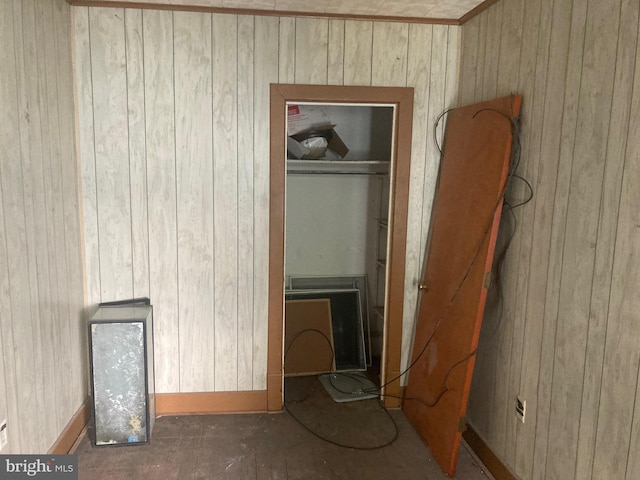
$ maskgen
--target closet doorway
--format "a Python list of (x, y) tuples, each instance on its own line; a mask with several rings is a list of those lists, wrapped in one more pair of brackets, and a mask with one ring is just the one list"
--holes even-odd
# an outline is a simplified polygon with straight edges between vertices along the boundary
[(272, 84), (270, 104), (270, 220), (268, 372), (267, 383), (268, 411), (281, 411), (284, 402), (283, 369), (284, 304), (285, 290), (285, 245), (287, 165), (287, 106), (296, 104), (359, 105), (392, 107), (393, 112), (393, 130), (389, 173), (388, 223), (385, 294), (380, 382), (383, 388), (385, 406), (393, 408), (401, 405), (400, 369), (401, 355), (406, 236), (412, 116), (413, 112), (413, 89), (390, 87), (356, 87)]

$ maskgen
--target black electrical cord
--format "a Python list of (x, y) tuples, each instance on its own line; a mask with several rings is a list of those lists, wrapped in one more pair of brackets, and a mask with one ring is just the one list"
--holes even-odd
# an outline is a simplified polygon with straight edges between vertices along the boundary
[[(476, 262), (478, 256), (491, 229), (494, 217), (500, 204), (507, 205), (507, 210), (512, 216), (514, 220), (514, 227), (504, 250), (500, 255), (499, 265), (500, 269), (509, 246), (513, 238), (517, 224), (513, 210), (528, 203), (533, 197), (533, 188), (527, 180), (515, 173), (519, 165), (521, 157), (520, 122), (518, 118), (509, 116), (495, 109), (486, 108), (477, 111), (472, 118), (476, 118), (478, 114), (488, 111), (497, 113), (510, 122), (512, 137), (512, 148), (509, 163), (509, 169), (507, 175), (507, 179), (496, 204), (489, 215), (489, 221), (476, 250), (467, 269), (463, 275), (445, 309), (439, 317), (431, 334), (418, 354), (406, 368), (396, 376), (377, 388), (381, 393), (383, 388), (396, 381), (409, 372), (412, 367), (417, 363), (427, 350), (439, 328)], [(523, 181), (529, 190), (529, 195), (525, 200), (512, 207), (506, 200), (505, 196), (513, 182), (513, 178)], [(448, 390), (446, 382), (453, 369), (458, 365), (463, 363), (472, 357), (477, 353), (477, 348), (459, 360), (454, 362), (448, 370), (443, 381), (444, 387), (433, 402), (429, 404), (414, 398), (405, 398), (405, 400), (417, 400), (429, 407), (434, 407)], [(441, 118), (452, 109), (448, 109), (441, 113), (436, 120), (434, 127), (435, 131)], [(437, 148), (442, 156), (442, 151), (434, 134)], [(502, 296), (502, 289), (499, 287), (499, 295)], [(381, 396), (394, 396), (380, 393)]]
[[(309, 398), (308, 394), (306, 398), (293, 402), (289, 402), (285, 401), (284, 406), (285, 409), (297, 423), (314, 436), (326, 442), (339, 447), (357, 450), (375, 450), (387, 447), (395, 442), (399, 434), (399, 430), (396, 422), (386, 408), (378, 402), (378, 404), (392, 422), (394, 432), (391, 439), (379, 445), (367, 446), (350, 445), (345, 443), (335, 441), (321, 435), (312, 429), (307, 425), (288, 407), (288, 403), (292, 404), (294, 403), (298, 404), (303, 403)], [(331, 370), (335, 360), (335, 351), (330, 340), (325, 333), (317, 329), (312, 328), (308, 328), (297, 333), (290, 343), (284, 354), (284, 361), (286, 364), (286, 358), (291, 348), (294, 344), (303, 334), (310, 333), (316, 333), (322, 336), (329, 345), (331, 352), (331, 362), (329, 368)], [(347, 372), (332, 372), (331, 375), (338, 374), (348, 376), (357, 379), (357, 375), (351, 375)], [(342, 393), (352, 393), (342, 391), (334, 385), (330, 377), (330, 382), (334, 388)]]
[[(474, 114), (473, 118), (485, 111), (492, 111), (501, 115), (510, 122), (511, 126), (513, 143), (506, 182), (490, 215), (485, 230), (466, 271), (464, 273), (443, 313), (438, 319), (431, 334), (418, 354), (406, 368), (396, 376), (375, 389), (365, 389), (365, 392), (372, 393), (376, 392), (382, 397), (399, 398), (406, 401), (416, 401), (428, 408), (434, 408), (449, 390), (447, 382), (454, 369), (467, 361), (477, 354), (477, 348), (452, 364), (447, 370), (443, 379), (443, 387), (433, 401), (427, 402), (417, 397), (399, 397), (381, 392), (384, 388), (402, 377), (416, 364), (425, 353), (474, 266), (493, 224), (493, 219), (502, 202), (502, 214), (508, 213), (513, 221), (513, 226), (504, 247), (499, 254), (494, 262), (494, 281), (498, 289), (500, 310), (499, 321), (502, 317), (503, 302), (501, 282), (504, 260), (517, 228), (517, 219), (512, 211), (530, 202), (533, 197), (533, 189), (530, 183), (523, 177), (515, 173), (519, 165), (521, 157), (520, 128), (520, 121), (516, 118), (510, 117), (495, 109), (481, 109)], [(384, 407), (380, 405), (393, 423), (395, 430), (393, 438), (380, 446), (364, 447), (343, 444), (324, 437), (312, 430), (299, 419), (285, 404), (285, 408), (298, 423), (310, 433), (320, 439), (331, 444), (346, 448), (361, 450), (374, 450), (386, 447), (394, 442), (398, 435), (398, 428), (394, 419)], [(514, 179), (523, 182), (529, 191), (526, 199), (514, 205), (506, 199), (506, 195), (512, 184)], [(438, 142), (436, 131), (439, 121), (452, 109), (448, 109), (441, 113), (436, 120), (434, 127), (434, 138), (436, 146), (442, 158), (443, 153)], [(499, 322), (494, 331), (498, 331)], [(331, 382), (333, 388), (339, 389)]]
[(330, 444), (344, 448), (368, 451), (381, 449), (391, 445), (398, 439), (399, 431), (396, 421), (387, 409), (378, 402), (378, 404), (383, 412), (385, 413), (392, 423), (394, 428), (394, 432), (391, 439), (379, 445), (367, 446), (363, 446), (351, 445), (335, 441), (321, 435), (309, 427), (288, 408), (285, 403), (285, 408), (295, 421), (315, 437)]
[(447, 380), (453, 371), (457, 366), (462, 364), (471, 358), (477, 353), (477, 349), (471, 352), (461, 359), (455, 362), (450, 366), (445, 375), (443, 382), (444, 385), (442, 390), (438, 394), (432, 402), (426, 402), (420, 398), (414, 397), (401, 397), (393, 395), (387, 394), (381, 394), (381, 396), (386, 397), (397, 398), (401, 399), (405, 401), (415, 401), (419, 403), (428, 408), (432, 408), (436, 406), (440, 401), (443, 397), (445, 393), (449, 391), (449, 388), (447, 384)]

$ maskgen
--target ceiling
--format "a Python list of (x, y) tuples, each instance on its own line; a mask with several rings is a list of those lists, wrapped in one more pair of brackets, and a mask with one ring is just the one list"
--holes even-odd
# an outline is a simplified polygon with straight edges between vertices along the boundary
[(67, 0), (72, 4), (81, 4), (85, 5), (98, 4), (104, 5), (110, 3), (119, 4), (128, 3), (140, 5), (147, 4), (158, 6), (169, 5), (188, 8), (197, 7), (204, 9), (224, 9), (262, 11), (276, 13), (296, 13), (323, 16), (358, 17), (389, 19), (395, 18), (410, 19), (417, 21), (447, 21), (454, 23), (469, 13), (475, 8), (484, 3), (495, 3), (490, 0), (362, 0), (182, 0), (135, 0), (128, 2), (120, 0)]

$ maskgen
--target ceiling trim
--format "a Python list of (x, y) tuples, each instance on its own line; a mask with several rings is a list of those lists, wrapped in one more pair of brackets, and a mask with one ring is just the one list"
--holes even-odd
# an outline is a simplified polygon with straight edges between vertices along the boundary
[(458, 19), (458, 25), (462, 25), (478, 15), (496, 3), (501, 0), (485, 0), (466, 14)]
[[(314, 17), (351, 20), (398, 22), (421, 24), (456, 25), (461, 25), (460, 20), (456, 19), (391, 16), (364, 15), (305, 12), (274, 10), (246, 9), (238, 8), (183, 5), (176, 5), (118, 0), (65, 0), (72, 6), (106, 7), (117, 8), (147, 9), (215, 13), (292, 17)], [(492, 3), (498, 0), (486, 0)]]
[(423, 17), (388, 16), (328, 13), (324, 12), (307, 12), (234, 8), (226, 7), (214, 7), (141, 2), (122, 0), (66, 0), (70, 5), (77, 6), (146, 9), (180, 11), (250, 15), (255, 15), (291, 17), (314, 17), (349, 20), (380, 21), (425, 24), (454, 25), (462, 25), (501, 0), (485, 0), (467, 13), (458, 19), (435, 18)]

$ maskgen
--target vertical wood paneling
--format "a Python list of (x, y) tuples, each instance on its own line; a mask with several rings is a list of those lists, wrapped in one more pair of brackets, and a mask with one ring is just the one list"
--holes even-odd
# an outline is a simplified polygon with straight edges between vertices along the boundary
[(332, 85), (343, 85), (344, 81), (345, 36), (345, 20), (329, 20), (328, 45), (328, 56), (327, 61), (328, 67), (327, 84)]
[(502, 25), (503, 8), (507, 2), (498, 2), (487, 17), (487, 33), (485, 45), (485, 56), (483, 61), (484, 73), (482, 95), (482, 99), (488, 99), (496, 97), (497, 93), (498, 66)]
[(447, 53), (447, 67), (446, 74), (445, 97), (445, 107), (448, 108), (456, 104), (459, 88), (459, 81), (461, 65), (460, 45), (461, 31), (458, 27), (447, 27), (448, 34)]
[[(133, 293), (131, 238), (131, 206), (130, 201), (127, 102), (124, 9), (99, 8), (90, 10), (89, 17), (91, 36), (91, 65), (93, 78), (102, 78), (101, 86), (93, 88), (93, 110), (94, 122), (98, 225), (101, 243), (107, 243), (100, 249), (101, 279), (101, 297), (103, 301), (131, 298)], [(127, 241), (120, 240), (127, 237)]]
[(254, 186), (253, 170), (254, 150), (254, 63), (254, 16), (238, 16), (238, 71), (244, 73), (238, 76), (238, 140), (238, 287), (237, 291), (238, 311), (238, 390), (251, 390), (253, 382), (253, 340), (254, 310), (253, 303), (254, 281), (254, 200), (253, 196)]
[(48, 214), (43, 226), (47, 239), (46, 244), (48, 269), (43, 267), (42, 271), (49, 274), (44, 280), (49, 286), (49, 292), (43, 292), (43, 300), (50, 303), (50, 310), (44, 313), (51, 319), (42, 323), (43, 357), (49, 359), (44, 368), (44, 380), (45, 390), (53, 393), (53, 402), (58, 413), (46, 421), (54, 431), (60, 421), (63, 404), (61, 397), (61, 387), (55, 383), (55, 373), (60, 368), (61, 356), (57, 347), (61, 344), (61, 329), (57, 327), (64, 321), (58, 300), (64, 290), (59, 282), (58, 260), (59, 242), (57, 235), (61, 227), (56, 228), (56, 197), (53, 187), (53, 178), (51, 170), (52, 158), (57, 153), (51, 147), (55, 133), (54, 123), (48, 120), (54, 113), (50, 108), (49, 96), (52, 91), (49, 78), (51, 72), (50, 51), (47, 51), (46, 45), (50, 46), (51, 42), (46, 33), (50, 24), (50, 14), (47, 10), (50, 5), (36, 4), (35, 15), (35, 36), (38, 47), (37, 55), (38, 83), (36, 95), (43, 99), (39, 104), (41, 115), (41, 145), (42, 157), (40, 167), (42, 171), (42, 191), (44, 195), (44, 210)]
[[(3, 418), (7, 418), (7, 423), (18, 426), (20, 423), (19, 418), (19, 405), (17, 388), (6, 388), (10, 385), (15, 386), (16, 370), (16, 357), (14, 349), (7, 347), (5, 350), (4, 345), (8, 345), (13, 341), (12, 314), (10, 295), (10, 277), (7, 247), (6, 223), (4, 213), (4, 203), (0, 194), (0, 300), (0, 337), (2, 341), (2, 363), (3, 369), (0, 373), (0, 384), (3, 388), (0, 398), (0, 406)], [(21, 436), (7, 436), (6, 454), (20, 452), (20, 443)], [(7, 90), (0, 85), (0, 102), (9, 98), (6, 96)], [(12, 18), (5, 5), (0, 7), (3, 17)], [(8, 140), (5, 129), (0, 127), (0, 137), (3, 141)], [(2, 28), (0, 36), (11, 30)], [(0, 58), (5, 59), (4, 53), (0, 48)], [(0, 160), (6, 161), (6, 157), (0, 153)], [(2, 85), (6, 84), (4, 75)], [(3, 35), (2, 41), (6, 40)], [(3, 44), (7, 46), (8, 42)]]
[[(526, 311), (531, 260), (532, 243), (543, 244), (536, 236), (546, 234), (544, 227), (540, 226), (534, 230), (535, 211), (539, 200), (544, 201), (545, 193), (549, 191), (550, 185), (547, 178), (542, 178), (543, 185), (533, 201), (521, 206), (515, 214), (517, 228), (515, 238), (517, 244), (517, 269), (511, 270), (513, 276), (508, 278), (508, 283), (515, 286), (508, 312), (513, 318), (511, 333), (504, 336), (504, 343), (508, 348), (501, 349), (497, 364), (498, 368), (496, 375), (503, 375), (509, 379), (507, 385), (499, 390), (496, 408), (506, 411), (514, 404), (514, 391), (520, 392), (524, 344), (530, 340), (524, 338), (527, 327)], [(544, 124), (545, 115), (552, 15), (553, 0), (543, 0), (539, 2), (526, 2), (525, 11), (531, 5), (535, 20), (530, 23), (535, 28), (524, 30), (522, 52), (535, 52), (535, 69), (530, 83), (524, 80), (522, 74), (529, 75), (529, 70), (521, 64), (520, 79), (532, 89), (526, 93), (530, 99), (529, 122), (538, 125)], [(524, 176), (533, 186), (537, 193), (539, 172), (548, 160), (540, 156), (544, 128), (523, 131), (521, 137), (523, 153), (531, 161), (522, 163), (517, 173)], [(518, 427), (513, 418), (506, 417), (506, 436), (501, 427), (498, 432), (507, 460), (513, 464), (516, 454), (516, 449), (513, 441)], [(529, 192), (521, 180), (514, 189), (515, 198), (525, 199)], [(530, 51), (527, 42), (535, 44)], [(497, 382), (501, 387), (505, 382)]]
[[(54, 348), (58, 359), (56, 363), (57, 371), (81, 374), (84, 369), (78, 367), (84, 359), (76, 348), (77, 342), (84, 339), (76, 334), (83, 325), (77, 309), (80, 305), (74, 304), (80, 284), (70, 268), (79, 268), (80, 264), (75, 261), (75, 250), (78, 244), (76, 216), (78, 210), (75, 184), (76, 168), (75, 162), (68, 160), (73, 159), (74, 148), (71, 140), (73, 136), (71, 106), (73, 104), (69, 71), (70, 60), (69, 53), (69, 42), (68, 8), (59, 3), (50, 2), (46, 5), (41, 5), (43, 19), (47, 19), (45, 32), (46, 54), (47, 87), (49, 102), (49, 123), (51, 127), (52, 151), (50, 166), (54, 197), (54, 211), (57, 283), (58, 287), (58, 307), (60, 314), (60, 322), (54, 331)], [(74, 398), (74, 389), (82, 380), (76, 376), (65, 387), (56, 382), (59, 394), (58, 400), (60, 406), (57, 417), (57, 432), (61, 431), (84, 398)]]
[(552, 393), (553, 408), (550, 419), (547, 477), (560, 479), (575, 476), (575, 464), (568, 464), (565, 458), (574, 458), (576, 454), (576, 439), (579, 433), (585, 356), (590, 311), (590, 302), (601, 193), (611, 108), (616, 51), (616, 43), (607, 38), (607, 32), (617, 31), (619, 16), (608, 14), (613, 6), (615, 12), (620, 9), (609, 3), (605, 8), (607, 13), (597, 7), (594, 2), (589, 2), (583, 62), (583, 73), (580, 88), (578, 115), (578, 124), (567, 215), (567, 226), (563, 251), (562, 276), (558, 314), (563, 321), (557, 323)]
[[(36, 37), (23, 33), (35, 31), (35, 6), (33, 2), (23, 3), (14, 2), (15, 50), (23, 54), (16, 54), (16, 66), (18, 102), (18, 109), (26, 114), (19, 117), (20, 146), (22, 161), (22, 173), (25, 222), (27, 243), (25, 247), (31, 253), (28, 257), (29, 292), (33, 292), (32, 319), (24, 319), (32, 323), (34, 367), (34, 375), (38, 383), (48, 382), (50, 386), (52, 381), (45, 377), (46, 367), (43, 363), (42, 338), (40, 319), (49, 310), (41, 299), (47, 299), (48, 261), (46, 238), (37, 234), (37, 225), (45, 225), (44, 185), (42, 181), (42, 142), (39, 128), (32, 128), (31, 123), (38, 126), (41, 121), (37, 95), (38, 91), (37, 50)], [(56, 416), (42, 420), (44, 431), (50, 436), (56, 432)], [(37, 389), (37, 404), (44, 404), (44, 389)]]
[(238, 111), (237, 100), (238, 90), (237, 15), (213, 15), (212, 22), (213, 74), (216, 86), (213, 90), (213, 138), (214, 176), (213, 180), (215, 245), (214, 249), (215, 267), (215, 350), (215, 387), (217, 391), (237, 390), (238, 380), (238, 280), (237, 275), (238, 259), (238, 169), (237, 165), (238, 153)]
[(295, 79), (296, 64), (296, 19), (289, 17), (281, 17), (279, 23), (278, 65), (279, 72), (278, 83), (294, 83)]
[[(566, 66), (569, 43), (568, 30), (561, 27), (570, 22), (571, 11), (570, 5), (555, 2), (551, 17), (551, 34), (549, 56), (549, 66), (546, 81), (547, 94), (544, 99), (544, 113), (542, 134), (540, 148), (540, 167), (534, 202), (532, 239), (530, 249), (531, 265), (548, 265), (550, 252), (551, 232), (547, 226), (553, 214), (553, 203), (548, 201), (554, 194), (558, 168), (556, 159), (559, 153), (561, 129), (557, 125), (562, 116), (564, 101), (564, 89), (554, 88), (554, 85), (564, 85), (566, 77)], [(526, 310), (525, 314), (524, 341), (521, 348), (523, 361), (519, 384), (512, 384), (510, 390), (518, 389), (523, 398), (536, 398), (540, 364), (539, 352), (542, 344), (543, 324), (539, 320), (538, 308), (544, 301), (547, 285), (547, 271), (542, 268), (532, 268), (528, 277)], [(511, 433), (515, 432), (517, 436), (517, 448), (514, 448), (516, 470), (530, 476), (533, 469), (534, 460), (533, 456), (534, 432), (517, 424), (517, 419), (511, 417), (507, 438), (512, 439)], [(530, 412), (533, 423), (537, 420), (537, 410), (533, 407)]]
[(481, 16), (477, 16), (465, 24), (461, 34), (462, 38), (460, 80), (460, 88), (458, 96), (458, 101), (459, 105), (464, 105), (472, 103), (475, 95), (475, 82), (477, 75), (477, 70), (480, 26)]
[(268, 243), (263, 240), (269, 236), (269, 157), (263, 152), (268, 152), (270, 144), (270, 126), (268, 121), (270, 108), (269, 95), (270, 83), (278, 82), (278, 45), (279, 31), (277, 18), (259, 16), (255, 18), (254, 83), (253, 107), (254, 111), (254, 159), (253, 163), (254, 199), (254, 261), (253, 364), (253, 390), (266, 390), (266, 385), (268, 306), (269, 248)]
[[(612, 200), (602, 199), (601, 216), (618, 213), (617, 231), (614, 239), (615, 253), (612, 272), (605, 261), (605, 271), (610, 280), (611, 292), (606, 329), (606, 340), (600, 335), (601, 344), (604, 340), (604, 362), (598, 410), (595, 450), (593, 458), (593, 478), (633, 478), (627, 468), (629, 461), (638, 453), (631, 442), (632, 424), (638, 420), (634, 416), (636, 392), (631, 386), (638, 380), (640, 330), (637, 325), (638, 308), (637, 291), (640, 280), (637, 252), (640, 244), (638, 233), (638, 190), (637, 183), (639, 179), (637, 138), (638, 130), (637, 110), (639, 105), (637, 88), (640, 69), (636, 54), (635, 77), (631, 110), (634, 114), (627, 131), (625, 117), (626, 107), (614, 112), (610, 129), (610, 136), (623, 128), (628, 134), (629, 143), (626, 160), (623, 156), (607, 156), (607, 168), (609, 161), (616, 161), (605, 173), (612, 171), (611, 176), (605, 174), (603, 187), (608, 187), (613, 195)], [(633, 38), (635, 32), (630, 32), (626, 21), (637, 16), (637, 5), (630, 6), (625, 1), (620, 16), (623, 26), (620, 35), (627, 34), (627, 39)], [(599, 60), (611, 53), (597, 43), (589, 53)], [(613, 98), (619, 108), (621, 101), (629, 102), (628, 95), (618, 98), (616, 89)], [(600, 32), (599, 25), (588, 25), (587, 35), (591, 31)], [(629, 67), (619, 66), (620, 74), (630, 73)], [(621, 195), (618, 185), (619, 172), (623, 175)], [(595, 329), (603, 322), (592, 315)], [(605, 236), (608, 223), (598, 225)], [(629, 75), (623, 85), (627, 88), (631, 87)], [(622, 124), (617, 123), (619, 113), (623, 113)], [(613, 17), (600, 14), (597, 19)], [(624, 53), (619, 50), (618, 55), (624, 59)], [(597, 11), (600, 6), (588, 6)], [(596, 256), (601, 247), (598, 242)], [(598, 264), (596, 260), (596, 272), (599, 273)], [(616, 87), (621, 85), (617, 77)], [(605, 246), (610, 247), (610, 243), (603, 242)], [(612, 186), (606, 181), (611, 178)]]
[(125, 10), (125, 37), (126, 55), (128, 138), (131, 196), (133, 297), (149, 297), (149, 242), (147, 218), (147, 177), (145, 131), (144, 88), (144, 59), (142, 19), (142, 10)]
[[(409, 24), (318, 19), (245, 16), (124, 9), (124, 24), (113, 21), (115, 45), (124, 40), (126, 82), (115, 95), (127, 98), (125, 145), (129, 151), (130, 238), (123, 229), (118, 241), (131, 250), (132, 263), (126, 266), (136, 292), (144, 287), (144, 276), (149, 276), (149, 289), (156, 321), (156, 361), (158, 392), (206, 390), (260, 390), (266, 388), (268, 269), (269, 131), (269, 83), (368, 84), (388, 85), (415, 86), (421, 90), (421, 107), (414, 110), (421, 127), (414, 138), (423, 178), (413, 194), (419, 225), (428, 219), (437, 159), (430, 129), (435, 118), (456, 93), (458, 65), (458, 27), (437, 26), (438, 36), (432, 37), (433, 26), (414, 26), (413, 40), (409, 40)], [(80, 61), (77, 73), (81, 145), (91, 167), (97, 146), (92, 125), (96, 107), (91, 93), (110, 90), (107, 79), (84, 67), (92, 51), (113, 50), (112, 40), (85, 27), (82, 19), (101, 10), (78, 8), (76, 43)], [(102, 214), (101, 202), (95, 203), (90, 168), (83, 163), (83, 178), (90, 180), (86, 199), (96, 218)], [(101, 231), (87, 226), (87, 250), (109, 248), (109, 238), (103, 243)], [(406, 308), (404, 349), (408, 353), (414, 305)], [(213, 266), (209, 270), (202, 255), (208, 237), (213, 243)], [(422, 224), (413, 243), (416, 256), (422, 255), (420, 243), (425, 241)], [(206, 142), (211, 142), (211, 175), (206, 170)], [(200, 93), (206, 84), (211, 96), (210, 109)], [(148, 232), (134, 226), (146, 215)], [(211, 54), (208, 74), (205, 51), (209, 41)], [(148, 236), (148, 260), (140, 252)], [(206, 214), (213, 223), (212, 231), (205, 228)], [(422, 205), (424, 195), (428, 198), (426, 210)], [(200, 27), (209, 22), (210, 32)], [(413, 283), (420, 271), (416, 266)]]
[(65, 426), (69, 418), (76, 413), (76, 406), (86, 399), (86, 381), (88, 370), (86, 363), (85, 325), (83, 314), (84, 303), (82, 269), (82, 253), (79, 247), (81, 239), (79, 211), (80, 205), (80, 197), (74, 136), (75, 130), (72, 55), (70, 42), (71, 22), (69, 7), (61, 3), (53, 3), (53, 21), (55, 28), (55, 41), (57, 57), (56, 70), (58, 87), (57, 92), (60, 125), (61, 151), (62, 200), (64, 212), (65, 246), (67, 269), (67, 300), (69, 308), (68, 318), (69, 326), (68, 355), (66, 364), (71, 375), (68, 387), (70, 401), (63, 410), (60, 426)]
[(373, 29), (372, 72), (371, 85), (378, 86), (406, 86), (407, 66), (408, 24), (376, 22)]
[(0, 415), (8, 420), (8, 445), (2, 453), (40, 453), (48, 450), (87, 395), (83, 350), (84, 327), (81, 321), (83, 287), (80, 260), (76, 159), (74, 150), (69, 11), (69, 6), (63, 1), (40, 2), (15, 0), (0, 3), (0, 55), (3, 65), (0, 77), (0, 140), (3, 146), (0, 155), (0, 267), (2, 274), (0, 284), (0, 333), (3, 345), (2, 374), (0, 378)]
[(177, 257), (175, 137), (174, 114), (173, 49), (173, 16), (171, 12), (144, 10), (143, 15), (144, 69), (147, 167), (150, 276), (150, 294), (154, 307), (154, 320), (156, 387), (158, 392), (178, 392), (180, 379), (179, 372), (179, 333), (178, 310)]
[[(45, 176), (45, 189), (48, 193), (47, 202), (51, 217), (49, 232), (53, 233), (49, 245), (52, 257), (51, 282), (55, 284), (57, 291), (55, 297), (57, 304), (58, 323), (52, 331), (51, 341), (54, 354), (55, 371), (70, 372), (69, 356), (61, 352), (70, 352), (70, 341), (69, 320), (70, 310), (68, 300), (69, 277), (65, 255), (67, 227), (65, 224), (63, 195), (73, 192), (65, 192), (62, 177), (63, 140), (60, 134), (60, 110), (58, 102), (58, 90), (64, 87), (58, 83), (57, 68), (60, 60), (56, 45), (53, 18), (53, 3), (40, 4), (37, 13), (38, 32), (41, 32), (44, 57), (44, 85), (41, 85), (41, 91), (46, 92), (46, 106), (48, 130), (44, 147), (49, 153), (44, 162)], [(56, 422), (59, 429), (64, 427), (63, 411), (72, 403), (69, 389), (55, 382), (56, 396), (59, 407), (56, 417)]]
[[(636, 132), (633, 113), (636, 106), (638, 15), (638, 2), (623, 1), (606, 4), (585, 0), (562, 2), (543, 0), (536, 2), (502, 2), (502, 21), (496, 21), (501, 12), (494, 6), (463, 27), (461, 85), (460, 98), (473, 98), (481, 87), (482, 94), (523, 92), (522, 174), (533, 183), (535, 195), (531, 203), (518, 211), (518, 233), (507, 257), (505, 277), (512, 286), (504, 289), (506, 305), (496, 333), (500, 343), (494, 350), (485, 338), (477, 365), (494, 363), (495, 369), (477, 369), (470, 402), (469, 419), (497, 454), (523, 479), (634, 478), (637, 474), (638, 422), (636, 414), (640, 356), (638, 352), (637, 302), (630, 292), (640, 284), (635, 263), (637, 211), (636, 176)], [(521, 424), (512, 413), (516, 394), (527, 400), (527, 423)], [(502, 32), (498, 52), (491, 35), (498, 27)], [(472, 60), (478, 50), (485, 49), (482, 65)], [(490, 398), (492, 389), (496, 399), (482, 409), (482, 399)], [(498, 78), (487, 73), (497, 65)], [(474, 34), (479, 28), (480, 47)], [(489, 316), (486, 326), (497, 320)], [(486, 23), (487, 38), (482, 32)]]
[(373, 38), (373, 22), (359, 21), (345, 21), (344, 58), (344, 85), (371, 85), (372, 58)]
[(483, 100), (482, 96), (483, 92), (484, 74), (486, 66), (485, 62), (487, 61), (487, 39), (489, 34), (488, 29), (489, 18), (495, 15), (495, 8), (488, 11), (486, 15), (481, 15), (478, 20), (478, 47), (476, 68), (475, 87), (475, 94), (472, 102), (478, 102)]
[(545, 299), (542, 346), (539, 357), (540, 363), (537, 400), (536, 423), (537, 428), (533, 456), (534, 461), (532, 479), (545, 479), (545, 474), (548, 441), (549, 419), (552, 410), (551, 381), (553, 371), (556, 328), (558, 320), (559, 288), (561, 277), (562, 253), (567, 217), (567, 207), (577, 124), (578, 95), (582, 72), (582, 56), (584, 41), (584, 27), (586, 19), (586, 2), (582, 0), (573, 1), (567, 67), (567, 76), (565, 84), (564, 103), (561, 130), (560, 150), (558, 168), (551, 226), (551, 246)]
[(214, 387), (214, 364), (209, 347), (214, 342), (214, 322), (213, 251), (214, 239), (212, 210), (213, 206), (212, 116), (211, 82), (212, 78), (211, 17), (194, 13), (174, 12), (174, 57), (176, 172), (178, 262), (180, 355), (180, 391), (211, 391)]
[(502, 21), (500, 27), (501, 34), (499, 48), (501, 52), (509, 52), (509, 54), (499, 56), (500, 60), (498, 66), (497, 90), (496, 95), (500, 96), (514, 93), (514, 89), (518, 81), (518, 73), (521, 56), (511, 52), (519, 52), (522, 47), (522, 26), (524, 19), (525, 1), (521, 0), (513, 0), (515, 1), (502, 2)]
[(302, 84), (327, 84), (328, 72), (328, 37), (329, 19), (305, 18), (296, 18), (295, 43), (295, 83)]
[[(3, 120), (0, 124), (0, 133), (3, 147), (0, 165), (0, 189), (2, 200), (4, 222), (3, 227), (4, 250), (3, 255), (6, 260), (7, 281), (5, 285), (5, 300), (9, 310), (7, 317), (3, 318), (3, 338), (7, 340), (9, 345), (29, 345), (31, 333), (31, 317), (29, 309), (29, 286), (27, 272), (23, 263), (25, 259), (21, 255), (26, 239), (24, 216), (21, 212), (22, 208), (22, 183), (20, 142), (15, 140), (20, 138), (18, 110), (17, 66), (15, 60), (15, 40), (14, 21), (15, 5), (11, 2), (3, 2), (3, 14), (0, 18), (0, 31), (2, 36), (1, 61), (3, 66), (0, 87), (0, 105), (6, 106), (3, 110)], [(29, 423), (17, 421), (21, 416), (35, 414), (35, 380), (30, 372), (34, 371), (31, 359), (15, 348), (9, 358), (9, 375), (16, 379), (26, 378), (21, 389), (15, 385), (15, 396), (9, 395), (9, 414), (16, 426), (17, 437), (10, 447), (10, 451), (17, 453), (27, 446), (20, 441), (28, 438), (35, 433)], [(12, 318), (20, 319), (20, 322), (11, 322)]]
[(95, 143), (93, 109), (93, 87), (91, 65), (89, 19), (89, 9), (85, 7), (75, 7), (72, 11), (72, 26), (74, 33), (74, 58), (76, 93), (77, 136), (80, 161), (80, 170), (82, 197), (82, 222), (84, 237), (84, 245), (85, 299), (90, 306), (101, 302), (100, 290), (99, 233), (98, 229), (97, 198), (95, 170)]
[[(414, 85), (414, 112), (412, 136), (412, 162), (410, 176), (407, 229), (407, 238), (413, 241), (407, 243), (405, 259), (407, 273), (405, 282), (404, 311), (403, 323), (413, 325), (415, 319), (412, 314), (418, 301), (418, 286), (422, 271), (421, 257), (424, 246), (421, 241), (422, 223), (424, 212), (422, 199), (427, 177), (433, 173), (427, 159), (427, 143), (431, 137), (428, 133), (431, 129), (429, 109), (432, 50), (434, 46), (432, 26), (422, 25), (411, 25), (409, 29), (407, 79), (407, 84)], [(411, 346), (413, 328), (403, 330), (403, 344)], [(400, 370), (405, 370), (410, 354), (410, 346), (404, 350), (407, 356), (402, 359), (403, 365)]]
[[(618, 449), (627, 449), (626, 439), (618, 433), (628, 428), (628, 418), (633, 417), (634, 392), (630, 391), (620, 394), (620, 387), (624, 388), (636, 381), (636, 369), (626, 352), (624, 360), (613, 352), (615, 368), (611, 363), (603, 366), (605, 351), (606, 336), (613, 339), (618, 335), (625, 336), (629, 325), (623, 325), (622, 330), (616, 330), (617, 320), (615, 309), (611, 314), (611, 319), (607, 323), (607, 316), (610, 311), (609, 291), (611, 292), (612, 278), (617, 278), (618, 274), (612, 271), (614, 259), (614, 249), (610, 246), (616, 244), (617, 226), (622, 225), (624, 229), (630, 220), (622, 202), (622, 218), (619, 217), (621, 186), (626, 153), (633, 159), (634, 136), (629, 130), (629, 119), (633, 107), (634, 73), (639, 71), (636, 61), (639, 3), (626, 1), (621, 3), (614, 82), (611, 109), (611, 121), (609, 125), (605, 168), (602, 183), (602, 195), (598, 223), (587, 345), (583, 394), (581, 409), (576, 469), (576, 478), (588, 476), (593, 467), (595, 479), (605, 474), (604, 465), (615, 465), (611, 472), (621, 478), (627, 461)], [(600, 427), (606, 439), (608, 430), (615, 438), (614, 442), (604, 441), (598, 451), (599, 457), (594, 455), (596, 444), (596, 432)], [(616, 379), (619, 366), (624, 364), (629, 368), (624, 379)], [(613, 379), (622, 380), (618, 385), (606, 384)], [(629, 452), (639, 451), (631, 446)], [(627, 151), (627, 140), (632, 150)], [(610, 330), (608, 324), (614, 327)]]

